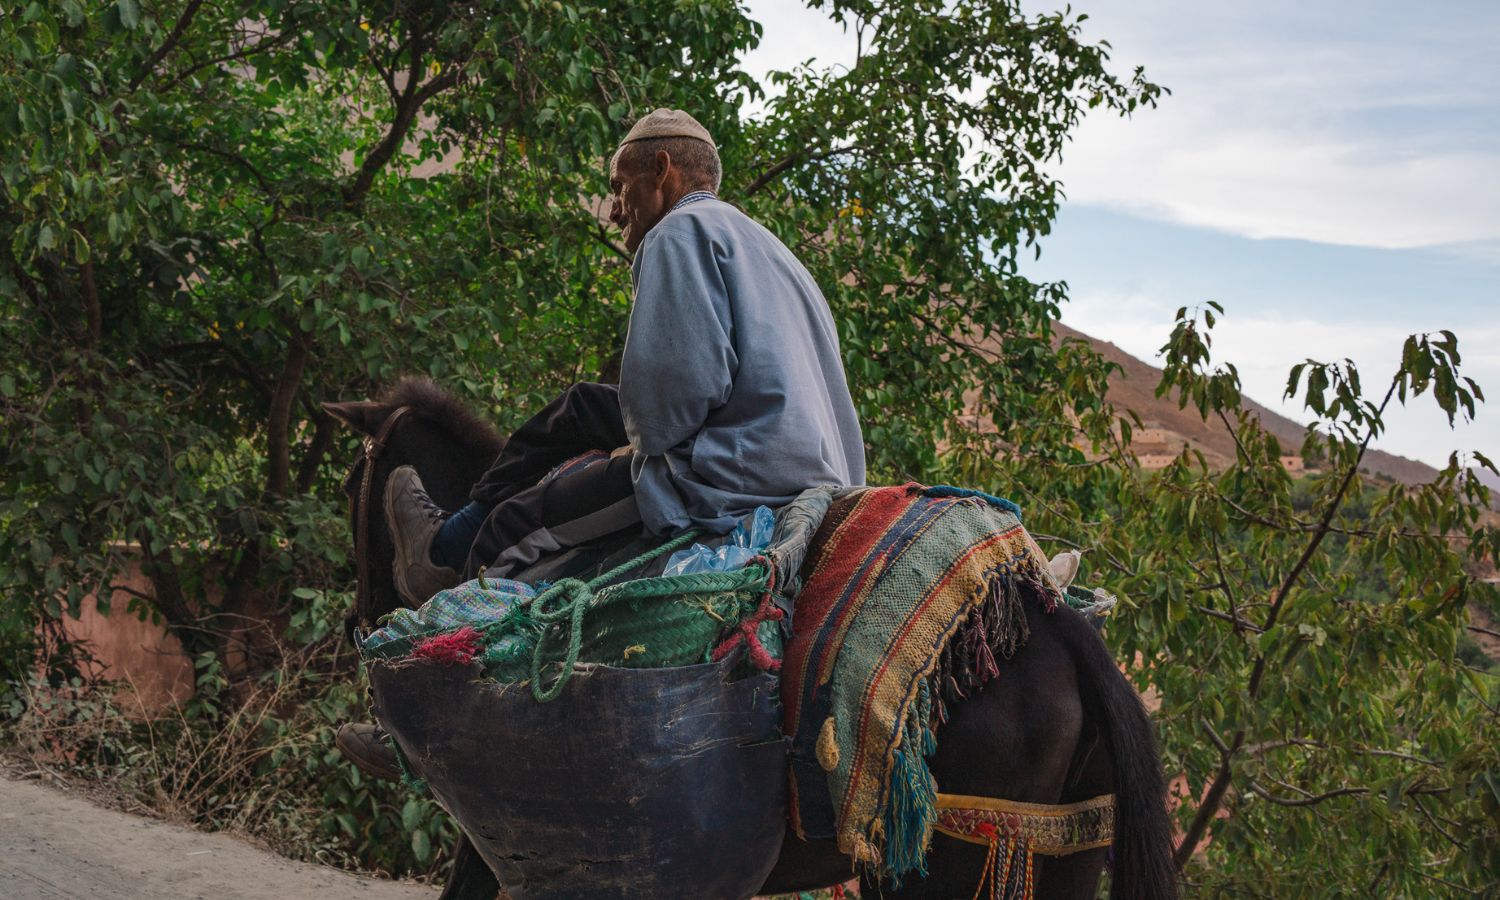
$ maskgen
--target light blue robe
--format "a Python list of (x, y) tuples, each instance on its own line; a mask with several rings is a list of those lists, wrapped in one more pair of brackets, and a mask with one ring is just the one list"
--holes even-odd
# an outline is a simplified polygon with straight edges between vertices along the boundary
[(865, 464), (862, 435), (842, 365), (835, 325), (824, 297), (805, 268), (774, 235), (730, 205), (715, 199), (698, 199), (674, 209), (647, 233), (633, 260), (634, 302), (621, 366), (620, 403), (631, 444), (636, 497), (646, 528), (659, 535), (692, 527), (722, 534), (758, 505), (785, 505), (806, 487), (863, 485)]

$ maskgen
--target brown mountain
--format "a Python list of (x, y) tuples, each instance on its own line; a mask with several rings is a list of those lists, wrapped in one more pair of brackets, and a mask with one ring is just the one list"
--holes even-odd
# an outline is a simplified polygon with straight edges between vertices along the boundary
[[(1109, 398), (1116, 406), (1134, 411), (1146, 427), (1159, 432), (1166, 451), (1175, 455), (1185, 443), (1202, 451), (1211, 462), (1226, 463), (1235, 455), (1233, 439), (1227, 428), (1217, 419), (1203, 420), (1192, 405), (1182, 410), (1170, 396), (1158, 398), (1153, 394), (1161, 376), (1161, 370), (1132, 356), (1113, 344), (1087, 335), (1056, 322), (1054, 326), (1060, 336), (1083, 339), (1102, 355), (1123, 368), (1110, 382)], [(1437, 470), (1427, 464), (1373, 449), (1365, 456), (1365, 468), (1374, 473), (1407, 483), (1428, 482), (1437, 475)], [(1265, 428), (1279, 439), (1286, 454), (1298, 454), (1306, 427), (1245, 397), (1244, 406), (1257, 415)]]

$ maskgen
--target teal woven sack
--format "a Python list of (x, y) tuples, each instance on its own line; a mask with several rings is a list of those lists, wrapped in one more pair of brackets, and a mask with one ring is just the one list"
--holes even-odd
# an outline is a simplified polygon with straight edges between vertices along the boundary
[(408, 655), (416, 644), (426, 638), (453, 631), (464, 626), (482, 628), (501, 621), (518, 603), (529, 601), (537, 592), (529, 585), (512, 579), (473, 579), (439, 592), (415, 610), (404, 608), (398, 609), (383, 619), (380, 627), (363, 640), (361, 648), (366, 658), (394, 658)]

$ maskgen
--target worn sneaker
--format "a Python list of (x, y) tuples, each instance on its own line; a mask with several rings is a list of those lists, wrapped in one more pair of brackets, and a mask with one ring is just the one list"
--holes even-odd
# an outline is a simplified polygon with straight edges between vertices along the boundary
[(366, 774), (381, 780), (400, 780), (401, 774), (395, 751), (386, 733), (379, 725), (366, 723), (345, 723), (336, 731), (335, 744), (345, 758)]
[(395, 550), (393, 572), (397, 590), (412, 607), (418, 607), (440, 591), (460, 584), (460, 573), (451, 568), (437, 565), (431, 561), (430, 552), (434, 538), (449, 514), (430, 499), (414, 467), (402, 465), (391, 473), (385, 487), (385, 511)]

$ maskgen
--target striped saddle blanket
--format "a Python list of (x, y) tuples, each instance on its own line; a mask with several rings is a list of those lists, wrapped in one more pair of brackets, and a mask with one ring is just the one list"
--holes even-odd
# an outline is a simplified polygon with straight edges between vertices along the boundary
[(1061, 597), (1042, 552), (1021, 524), (1016, 505), (972, 490), (910, 485), (855, 490), (835, 500), (809, 548), (782, 670), (785, 733), (791, 738), (791, 825), (802, 837), (836, 837), (841, 851), (886, 876), (924, 870), (926, 850), (937, 818), (936, 787), (925, 760), (936, 748), (933, 729), (944, 717), (944, 704), (998, 674), (997, 660), (1010, 656), (1027, 638), (1025, 603), (1035, 603), (1050, 612)]

